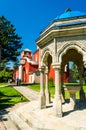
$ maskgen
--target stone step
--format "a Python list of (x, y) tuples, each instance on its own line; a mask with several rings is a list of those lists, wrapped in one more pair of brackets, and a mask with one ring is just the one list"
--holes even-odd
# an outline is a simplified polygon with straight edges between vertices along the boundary
[(23, 121), (25, 120), (23, 120), (14, 112), (10, 113), (9, 115), (11, 119), (14, 123), (17, 128), (17, 130), (32, 130), (32, 128), (25, 122)]
[(13, 121), (11, 120), (9, 115), (5, 115), (3, 118), (3, 122), (5, 126), (6, 130), (18, 130), (18, 129), (15, 125)]

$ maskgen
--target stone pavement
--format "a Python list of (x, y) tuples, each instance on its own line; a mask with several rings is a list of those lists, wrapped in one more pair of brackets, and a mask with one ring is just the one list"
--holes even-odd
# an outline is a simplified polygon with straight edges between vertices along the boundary
[[(86, 109), (78, 110), (74, 111), (69, 108), (70, 104), (64, 104), (63, 107), (63, 111), (65, 115), (61, 118), (56, 117), (53, 113), (53, 109), (52, 104), (49, 105), (51, 106), (45, 109), (39, 109), (39, 102), (37, 101), (32, 101), (22, 106), (15, 110), (10, 113), (9, 114), (11, 118), (19, 128), (21, 128), (21, 130), (80, 130), (86, 130)], [(28, 123), (29, 129), (28, 128), (26, 125)], [(23, 124), (23, 127), (22, 129), (21, 125), (22, 125)], [(27, 123), (25, 124), (22, 122)], [(18, 123), (19, 121), (20, 123), (20, 124)], [(25, 127), (26, 129), (24, 129)]]
[(34, 100), (38, 100), (39, 94), (38, 92), (34, 91), (29, 88), (25, 86), (14, 86), (16, 85), (12, 86), (18, 91), (29, 100), (31, 101)]

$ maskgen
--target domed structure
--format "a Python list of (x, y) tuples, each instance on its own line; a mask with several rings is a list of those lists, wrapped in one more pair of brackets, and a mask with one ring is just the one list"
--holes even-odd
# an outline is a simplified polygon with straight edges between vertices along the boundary
[[(38, 48), (39, 46), (41, 56), (40, 57), (39, 61), (40, 65), (40, 88), (40, 108), (46, 108), (47, 102), (49, 103), (49, 99), (50, 99), (49, 95), (48, 82), (50, 69), (51, 65), (54, 72), (55, 82), (55, 96), (53, 105), (54, 115), (59, 116), (57, 117), (62, 117), (62, 104), (61, 93), (63, 93), (63, 98), (64, 96), (64, 88), (63, 84), (65, 83), (64, 80), (64, 74), (65, 66), (69, 64), (69, 62), (73, 62), (77, 65), (79, 72), (78, 71), (80, 78), (80, 84), (82, 84), (82, 69), (85, 64), (86, 66), (86, 13), (83, 13), (79, 11), (71, 11), (71, 9), (67, 9), (64, 13), (58, 16), (41, 32), (39, 37), (36, 41)], [(82, 88), (80, 91), (80, 99), (84, 101), (84, 93)], [(46, 86), (47, 94), (45, 93), (44, 82), (44, 76), (46, 73)], [(68, 81), (69, 83), (69, 73), (67, 76)], [(73, 103), (72, 106), (74, 109)], [(61, 84), (62, 82), (62, 86), (61, 88)], [(82, 92), (83, 94), (83, 95), (81, 94)], [(62, 79), (59, 78), (61, 77)], [(73, 101), (75, 100), (74, 98)]]
[(65, 9), (67, 10), (62, 14), (56, 17), (55, 20), (67, 19), (70, 18), (79, 17), (86, 16), (86, 13), (78, 11), (72, 11), (72, 10), (68, 8), (69, 9)]

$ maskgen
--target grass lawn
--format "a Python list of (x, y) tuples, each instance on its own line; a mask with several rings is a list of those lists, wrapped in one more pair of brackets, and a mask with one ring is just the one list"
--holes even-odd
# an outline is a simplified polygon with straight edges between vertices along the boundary
[[(5, 87), (1, 87), (1, 84), (0, 87), (0, 110), (8, 107), (11, 106), (15, 105), (15, 104), (20, 102), (24, 102), (29, 101), (24, 97), (17, 91), (13, 88), (14, 87), (8, 86), (6, 85)], [(22, 101), (21, 99), (22, 96)]]
[[(26, 86), (33, 90), (39, 92), (40, 90), (40, 84), (30, 84), (32, 85), (28, 85)], [(54, 97), (55, 89), (55, 87), (54, 86), (50, 86), (49, 88), (51, 96)]]
[(8, 83), (0, 83), (0, 87), (3, 87), (8, 86)]
[[(40, 84), (30, 84), (32, 85), (28, 85), (26, 86), (32, 89), (32, 90), (37, 91), (39, 92), (40, 90)], [(50, 86), (49, 88), (51, 96), (52, 97), (54, 97), (55, 91), (55, 86)], [(65, 91), (65, 99), (69, 99), (70, 97), (70, 95), (68, 91)], [(79, 96), (79, 92), (76, 92), (76, 99), (77, 99), (81, 98)], [(86, 86), (83, 86), (83, 89), (86, 94)]]
[(27, 84), (26, 86), (35, 91), (39, 92), (40, 90), (40, 84), (33, 84), (29, 85)]

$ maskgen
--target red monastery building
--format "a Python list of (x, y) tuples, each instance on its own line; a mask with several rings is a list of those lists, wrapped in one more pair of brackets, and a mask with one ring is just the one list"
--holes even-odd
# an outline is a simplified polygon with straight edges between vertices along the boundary
[[(32, 51), (28, 49), (24, 49), (21, 54), (20, 63), (19, 67), (14, 73), (14, 81), (15, 79), (15, 82), (18, 77), (22, 82), (27, 83), (38, 83), (40, 82), (40, 78), (39, 65), (39, 57), (40, 53), (39, 50), (36, 50), (34, 54), (32, 54)], [(54, 83), (55, 80), (54, 74), (54, 70), (51, 64), (49, 72), (49, 78), (52, 78)], [(64, 82), (67, 82), (68, 80), (68, 68), (66, 68), (64, 72)]]

